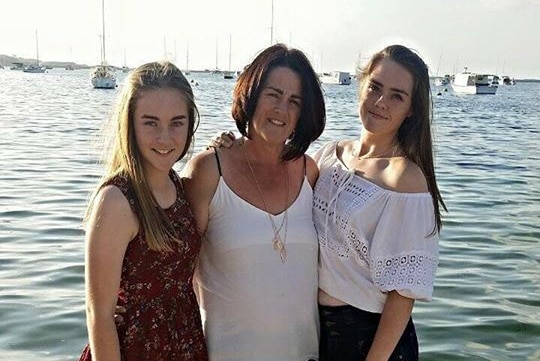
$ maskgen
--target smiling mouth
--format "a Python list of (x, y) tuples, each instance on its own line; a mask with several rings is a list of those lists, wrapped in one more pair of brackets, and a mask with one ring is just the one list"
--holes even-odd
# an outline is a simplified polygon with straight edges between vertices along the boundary
[(277, 126), (285, 126), (286, 124), (285, 122), (275, 119), (270, 118), (269, 120), (270, 122), (271, 123)]
[(174, 149), (163, 150), (161, 149), (153, 149), (155, 152), (161, 155), (166, 155), (172, 152), (173, 152)]
[(385, 119), (387, 119), (387, 117), (379, 114), (372, 111), (369, 111), (369, 115), (370, 114), (378, 118)]

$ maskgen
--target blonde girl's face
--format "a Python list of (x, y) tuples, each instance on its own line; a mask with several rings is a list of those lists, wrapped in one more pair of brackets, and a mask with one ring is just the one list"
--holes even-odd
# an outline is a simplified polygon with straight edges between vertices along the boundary
[(364, 81), (361, 89), (359, 109), (360, 117), (365, 130), (372, 133), (395, 135), (403, 122), (406, 118), (412, 115), (412, 94), (414, 82), (413, 76), (401, 65), (389, 59), (382, 59), (374, 68)]
[(142, 91), (136, 103), (134, 114), (134, 127), (137, 144), (142, 157), (142, 163), (146, 172), (157, 173), (168, 173), (183, 152), (187, 141), (189, 120), (188, 106), (184, 95), (181, 91), (169, 88)]

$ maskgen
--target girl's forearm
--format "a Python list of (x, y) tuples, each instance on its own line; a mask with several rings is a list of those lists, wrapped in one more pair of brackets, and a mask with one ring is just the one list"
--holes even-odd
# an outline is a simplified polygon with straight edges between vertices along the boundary
[(120, 350), (117, 330), (114, 321), (114, 317), (97, 319), (87, 319), (88, 326), (89, 342), (93, 361), (121, 361)]
[(388, 294), (377, 330), (371, 347), (367, 356), (366, 361), (387, 361), (394, 350), (405, 329), (410, 318), (414, 303), (414, 300), (400, 295), (397, 291), (391, 291)]

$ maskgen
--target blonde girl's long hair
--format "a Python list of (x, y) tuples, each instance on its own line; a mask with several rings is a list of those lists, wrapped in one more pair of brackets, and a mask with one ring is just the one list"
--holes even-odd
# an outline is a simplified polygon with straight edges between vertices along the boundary
[(136, 104), (143, 91), (162, 89), (174, 89), (181, 92), (188, 109), (188, 135), (184, 149), (178, 160), (182, 159), (190, 148), (199, 120), (199, 114), (195, 103), (192, 89), (188, 81), (177, 67), (169, 62), (152, 62), (140, 66), (133, 70), (126, 78), (114, 112), (109, 120), (108, 129), (110, 133), (108, 146), (105, 151), (106, 172), (92, 196), (85, 214), (85, 222), (90, 216), (96, 196), (99, 192), (113, 177), (120, 176), (126, 178), (134, 192), (135, 201), (133, 205), (139, 221), (139, 233), (144, 234), (147, 244), (151, 250), (163, 252), (170, 252), (174, 242), (178, 242), (179, 236), (163, 210), (159, 206), (152, 193), (143, 167), (141, 154), (136, 141), (133, 118)]

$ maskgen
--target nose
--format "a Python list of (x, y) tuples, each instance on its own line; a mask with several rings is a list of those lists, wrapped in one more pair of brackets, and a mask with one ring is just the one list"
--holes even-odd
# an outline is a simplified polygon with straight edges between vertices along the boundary
[(287, 97), (282, 97), (282, 98), (278, 100), (275, 107), (276, 109), (277, 110), (282, 113), (287, 113), (289, 104), (288, 99), (285, 98)]
[(386, 101), (385, 94), (381, 94), (379, 98), (375, 101), (375, 105), (381, 108), (382, 109), (387, 109), (387, 105)]
[(158, 135), (158, 141), (163, 143), (168, 141), (170, 137), (170, 135), (168, 127), (160, 127)]

